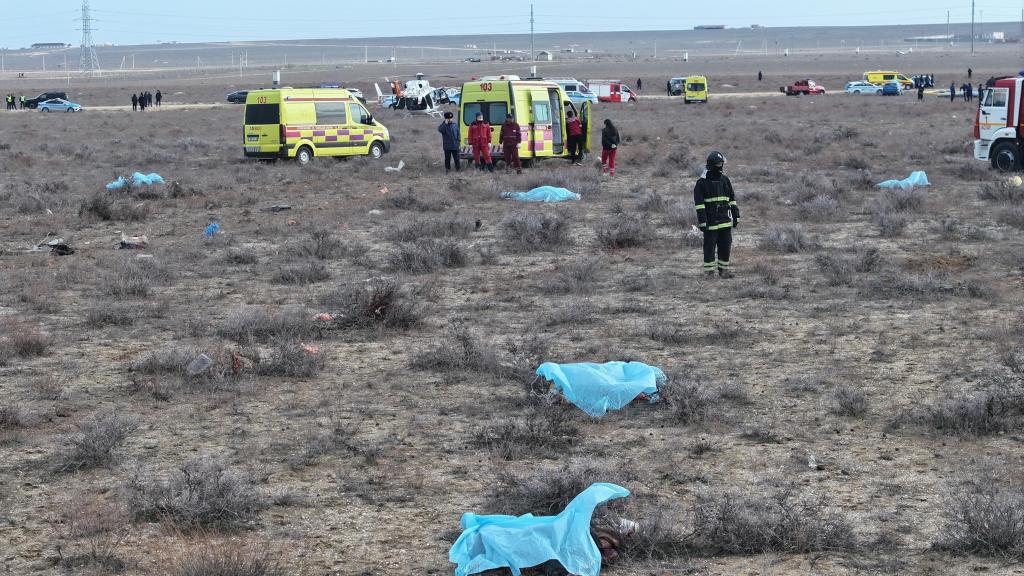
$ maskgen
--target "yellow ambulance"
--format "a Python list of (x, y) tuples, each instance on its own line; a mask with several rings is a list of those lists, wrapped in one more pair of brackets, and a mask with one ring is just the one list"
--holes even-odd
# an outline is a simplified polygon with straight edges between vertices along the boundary
[(706, 103), (708, 100), (708, 85), (706, 77), (702, 76), (690, 76), (685, 78), (684, 103)]
[(364, 155), (377, 159), (390, 151), (390, 139), (388, 129), (375, 120), (358, 99), (344, 89), (303, 89), (284, 88), (250, 91), (246, 98), (244, 118), (244, 152), (246, 157), (265, 159), (294, 158), (302, 165), (310, 163), (317, 156), (341, 156)]
[(566, 112), (572, 110), (582, 121), (584, 133), (584, 152), (591, 152), (591, 102), (583, 102), (578, 106), (572, 103), (564, 90), (556, 82), (540, 80), (485, 80), (465, 83), (462, 87), (460, 105), (460, 126), (461, 156), (471, 158), (472, 150), (469, 144), (469, 128), (478, 113), (482, 113), (484, 118), (491, 126), (491, 153), (493, 158), (500, 159), (503, 154), (498, 139), (506, 114), (511, 113), (520, 126), (522, 139), (519, 149), (520, 158), (525, 161), (543, 158), (569, 158), (568, 136), (566, 126)]
[(904, 89), (908, 89), (913, 87), (913, 81), (906, 76), (896, 71), (869, 71), (864, 73), (863, 80), (869, 83), (881, 86), (890, 82), (896, 81), (901, 84)]

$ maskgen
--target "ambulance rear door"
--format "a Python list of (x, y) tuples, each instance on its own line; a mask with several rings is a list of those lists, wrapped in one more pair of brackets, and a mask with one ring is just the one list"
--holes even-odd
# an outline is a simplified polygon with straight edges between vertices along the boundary
[(591, 109), (592, 103), (589, 101), (584, 101), (581, 106), (580, 113), (581, 125), (582, 123), (585, 138), (584, 147), (585, 151), (589, 153), (592, 151), (591, 142)]

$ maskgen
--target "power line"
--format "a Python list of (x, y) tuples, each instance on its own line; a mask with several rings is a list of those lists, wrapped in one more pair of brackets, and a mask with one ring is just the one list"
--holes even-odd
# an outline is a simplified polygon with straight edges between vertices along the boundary
[(80, 69), (82, 73), (89, 74), (99, 74), (100, 70), (99, 60), (94, 45), (92, 35), (92, 24), (93, 20), (91, 16), (89, 0), (83, 0), (81, 10), (81, 18), (80, 16), (82, 36), (81, 42)]

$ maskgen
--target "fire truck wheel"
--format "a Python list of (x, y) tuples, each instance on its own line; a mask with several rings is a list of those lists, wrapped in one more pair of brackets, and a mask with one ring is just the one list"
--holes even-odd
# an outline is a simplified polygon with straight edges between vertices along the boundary
[(991, 158), (991, 163), (993, 168), (1000, 171), (1006, 172), (1018, 170), (1021, 166), (1020, 159), (1020, 152), (1014, 144), (1010, 142), (1002, 142), (993, 147)]

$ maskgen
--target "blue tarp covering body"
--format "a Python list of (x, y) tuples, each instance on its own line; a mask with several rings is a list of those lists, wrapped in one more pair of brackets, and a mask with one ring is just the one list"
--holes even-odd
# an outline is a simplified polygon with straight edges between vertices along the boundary
[[(146, 185), (161, 184), (165, 183), (164, 179), (157, 173), (143, 174), (139, 172), (132, 173), (131, 184), (137, 186)], [(128, 182), (123, 176), (119, 176), (117, 180), (111, 182), (106, 185), (106, 189), (112, 191), (122, 189)]]
[(629, 490), (611, 483), (595, 483), (576, 496), (558, 516), (533, 517), (530, 513), (522, 516), (464, 514), (461, 520), (463, 532), (450, 550), (449, 560), (457, 565), (455, 576), (468, 576), (488, 570), (508, 567), (514, 576), (519, 576), (521, 569), (539, 565), (550, 560), (558, 560), (570, 574), (582, 576), (598, 576), (601, 568), (600, 552), (590, 533), (591, 518), (596, 507), (610, 500), (629, 496)]
[(610, 409), (617, 410), (628, 404), (643, 392), (654, 399), (658, 390), (657, 385), (665, 381), (665, 374), (658, 368), (639, 362), (627, 362), (615, 361), (602, 364), (589, 363), (560, 364), (548, 362), (538, 367), (536, 374), (552, 382), (565, 398), (591, 416), (600, 417)]
[(551, 186), (542, 186), (533, 189), (528, 192), (508, 192), (501, 195), (505, 198), (510, 198), (514, 200), (526, 202), (560, 202), (572, 200), (579, 200), (581, 196), (564, 188), (559, 188)]
[(219, 232), (220, 228), (219, 223), (210, 223), (204, 231), (204, 236), (208, 238), (212, 237)]
[(880, 188), (891, 189), (899, 188), (905, 190), (911, 189), (915, 187), (926, 186), (930, 186), (926, 173), (923, 171), (913, 171), (909, 177), (902, 180), (887, 180), (876, 185)]

